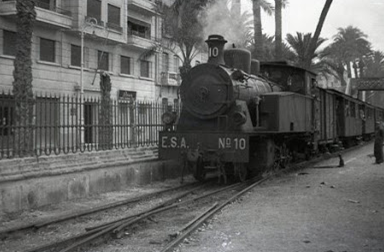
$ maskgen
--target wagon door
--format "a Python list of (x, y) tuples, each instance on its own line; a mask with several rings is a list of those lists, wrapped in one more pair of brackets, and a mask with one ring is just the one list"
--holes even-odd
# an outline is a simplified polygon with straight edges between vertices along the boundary
[(336, 127), (337, 135), (340, 136), (344, 136), (345, 124), (346, 111), (345, 104), (345, 100), (341, 97), (337, 97), (336, 100), (336, 109), (337, 113), (336, 120)]

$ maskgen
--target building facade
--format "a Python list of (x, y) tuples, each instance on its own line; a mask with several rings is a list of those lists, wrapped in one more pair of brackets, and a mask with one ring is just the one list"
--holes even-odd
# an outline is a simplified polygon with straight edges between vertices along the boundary
[[(18, 128), (15, 122), (15, 101), (12, 94), (14, 62), (16, 53), (16, 25), (17, 13), (15, 0), (0, 0), (0, 158), (11, 158), (17, 156), (18, 143), (15, 139), (19, 134), (15, 132), (31, 127), (33, 146), (33, 152), (37, 155), (54, 152), (63, 153), (92, 150), (92, 148), (107, 149), (113, 146), (117, 148), (127, 146), (151, 144), (157, 142), (157, 131), (162, 128), (161, 116), (164, 110), (169, 108), (163, 105), (178, 104), (178, 88), (180, 84), (179, 70), (181, 54), (163, 46), (162, 18), (156, 0), (35, 0), (36, 21), (34, 25), (32, 37), (32, 83), (35, 100), (32, 123)], [(109, 76), (111, 84), (110, 107), (101, 101), (106, 99), (101, 90), (100, 79)], [(193, 60), (193, 65), (204, 62), (206, 57), (200, 54)]]
[[(162, 31), (162, 21), (157, 9), (155, 0), (36, 0), (36, 11), (37, 15), (32, 40), (32, 54), (33, 88), (35, 92), (62, 94), (78, 96), (82, 93), (86, 96), (100, 96), (99, 75), (101, 71), (110, 76), (112, 85), (111, 98), (122, 99), (132, 98), (143, 100), (160, 101), (165, 99), (172, 102), (177, 98), (177, 89), (180, 83), (179, 72), (180, 59), (176, 54), (161, 47)], [(16, 17), (16, 1), (0, 0), (0, 90), (7, 92), (12, 89), (13, 75), (13, 61), (15, 57)], [(83, 51), (84, 59), (80, 58)]]

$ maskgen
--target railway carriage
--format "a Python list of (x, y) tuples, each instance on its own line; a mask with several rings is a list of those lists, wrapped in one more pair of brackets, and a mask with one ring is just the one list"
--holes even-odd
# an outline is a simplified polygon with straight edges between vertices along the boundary
[(336, 105), (337, 103), (334, 91), (328, 89), (318, 88), (318, 94), (319, 106), (318, 110), (314, 111), (316, 116), (317, 114), (319, 118), (318, 126), (319, 132), (319, 136), (317, 140), (318, 144), (321, 146), (324, 151), (330, 150), (338, 142), (337, 123), (337, 114)]
[(375, 119), (374, 114), (375, 108), (373, 105), (366, 103), (365, 103), (360, 107), (359, 112), (360, 110), (360, 116), (362, 120), (362, 128), (363, 136), (364, 140), (368, 140), (372, 138), (374, 136), (375, 130)]
[(338, 145), (341, 139), (347, 143), (364, 135), (368, 136), (372, 135), (374, 122), (383, 119), (383, 110), (337, 91), (324, 89), (316, 87), (316, 74), (301, 68), (282, 62), (260, 62), (252, 59), (249, 51), (242, 49), (234, 49), (224, 50), (225, 39), (219, 35), (210, 35), (207, 41), (209, 54), (208, 62), (194, 67), (183, 80), (180, 87), (180, 95), (182, 106), (179, 116), (172, 112), (166, 112), (163, 116), (165, 130), (159, 133), (159, 158), (164, 159), (176, 159), (181, 161), (185, 168), (189, 168), (197, 180), (203, 180), (208, 170), (217, 170), (225, 182), (228, 176), (232, 176), (242, 181), (249, 175), (254, 175), (266, 170), (286, 166), (291, 160), (306, 158), (330, 146)]

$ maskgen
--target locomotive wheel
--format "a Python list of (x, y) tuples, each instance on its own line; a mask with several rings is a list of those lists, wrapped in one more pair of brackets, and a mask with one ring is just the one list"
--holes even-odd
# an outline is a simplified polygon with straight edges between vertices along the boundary
[(234, 170), (236, 178), (240, 180), (238, 181), (244, 182), (247, 178), (248, 174), (248, 170), (246, 165), (243, 163), (236, 163), (234, 166)]
[(204, 169), (204, 165), (200, 156), (195, 162), (189, 161), (188, 162), (188, 166), (190, 170), (193, 174), (194, 178), (199, 181), (204, 181), (205, 179), (206, 173)]
[(281, 146), (275, 146), (275, 156), (274, 169), (279, 169), (284, 168), (291, 162), (292, 158), (290, 151), (284, 142)]
[(284, 143), (281, 148), (282, 158), (282, 163), (281, 161), (282, 168), (284, 168), (288, 166), (292, 159), (292, 156), (289, 149), (286, 145), (285, 143)]

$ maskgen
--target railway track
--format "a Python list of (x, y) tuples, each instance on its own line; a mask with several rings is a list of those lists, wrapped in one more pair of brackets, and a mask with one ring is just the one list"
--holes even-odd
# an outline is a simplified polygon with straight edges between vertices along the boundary
[[(139, 251), (150, 251), (154, 249), (158, 251), (163, 247), (169, 247), (167, 251), (177, 245), (177, 240), (181, 241), (183, 236), (195, 229), (197, 224), (203, 222), (230, 202), (224, 203), (229, 199), (234, 201), (233, 195), (245, 188), (248, 184), (240, 183), (227, 186), (218, 185), (215, 179), (215, 183), (195, 184), (183, 187), (176, 190), (167, 190), (161, 198), (158, 196), (144, 203), (136, 210), (133, 206), (130, 211), (120, 212), (119, 216), (114, 209), (111, 214), (115, 214), (113, 220), (104, 221), (100, 220), (95, 226), (93, 219), (100, 218), (96, 209), (92, 209), (86, 219), (91, 220), (89, 222), (82, 220), (81, 225), (81, 230), (68, 229), (72, 222), (76, 222), (76, 216), (61, 218), (47, 222), (25, 226), (18, 230), (10, 230), (14, 235), (28, 238), (21, 241), (36, 240), (31, 244), (20, 244), (16, 249), (8, 250), (8, 248), (16, 248), (10, 243), (6, 246), (1, 246), (1, 251), (39, 252), (52, 251), (109, 251), (103, 246), (113, 246), (117, 241), (130, 243), (133, 239)], [(109, 208), (113, 209), (122, 202), (100, 207), (105, 215)], [(149, 239), (138, 239), (146, 233), (163, 234)], [(162, 230), (169, 230), (169, 232), (151, 232), (155, 229)], [(206, 209), (212, 202), (216, 202), (212, 208)], [(165, 227), (163, 223), (171, 223), (171, 227)], [(144, 195), (143, 200), (151, 195)], [(133, 201), (127, 200), (129, 205)], [(140, 199), (134, 199), (135, 203)], [(147, 244), (151, 250), (147, 250)], [(87, 214), (81, 213), (82, 217)], [(201, 212), (206, 213), (201, 216)], [(133, 247), (132, 251), (136, 251)]]
[[(63, 252), (70, 251), (75, 251), (80, 248), (84, 251), (95, 251), (100, 244), (109, 243), (117, 239), (121, 239), (127, 237), (129, 238), (127, 234), (133, 233), (132, 228), (135, 224), (141, 228), (148, 226), (144, 222), (151, 222), (152, 225), (157, 225), (159, 221), (155, 221), (151, 218), (165, 218), (169, 222), (173, 222), (172, 217), (177, 216), (180, 218), (180, 214), (184, 212), (188, 208), (188, 215), (192, 215), (202, 209), (201, 204), (206, 204), (214, 199), (218, 200), (217, 196), (222, 199), (220, 201), (226, 202), (227, 195), (230, 191), (235, 190), (243, 189), (246, 184), (239, 183), (230, 186), (222, 187), (218, 189), (212, 188), (206, 188), (206, 186), (199, 186), (181, 193), (167, 200), (145, 210), (134, 214), (130, 214), (108, 222), (95, 226), (89, 226), (81, 233), (68, 237), (65, 239), (35, 247), (31, 249), (25, 250), (25, 252), (46, 251), (59, 251)], [(215, 208), (208, 212), (210, 215), (202, 216), (191, 222), (182, 228), (176, 233), (185, 235), (191, 231), (191, 227), (195, 227), (196, 223), (200, 223), (230, 202), (229, 200), (227, 203), (216, 203)], [(152, 242), (157, 239), (155, 237), (149, 245), (154, 245), (158, 246), (160, 242)], [(173, 242), (167, 251), (177, 244)], [(147, 243), (146, 238), (142, 242), (143, 244)], [(100, 248), (100, 251), (105, 251), (105, 248)], [(177, 208), (180, 213), (175, 213)], [(94, 244), (98, 244), (95, 249)], [(146, 231), (146, 228), (140, 231)], [(187, 217), (182, 219), (188, 220)], [(166, 212), (168, 214), (161, 215)], [(230, 199), (234, 199), (232, 196)]]
[[(44, 219), (36, 222), (19, 225), (6, 229), (0, 230), (0, 251), (23, 251), (27, 247), (32, 246), (32, 244), (43, 243), (50, 239), (55, 240), (59, 240), (71, 233), (81, 233), (79, 230), (87, 223), (93, 223), (93, 225), (103, 221), (103, 219), (112, 219), (108, 216), (118, 216), (128, 211), (132, 212), (141, 211), (136, 209), (144, 208), (146, 205), (155, 204), (160, 201), (171, 197), (176, 191), (179, 192), (190, 191), (203, 186), (202, 183), (190, 183), (138, 196), (112, 202), (107, 204), (103, 204), (67, 214)], [(25, 239), (19, 240), (20, 237), (27, 237), (33, 241), (29, 244), (23, 244)], [(8, 250), (8, 246), (17, 249)], [(31, 237), (36, 237), (36, 239), (32, 239)], [(15, 243), (19, 243), (16, 245), (12, 245)]]

